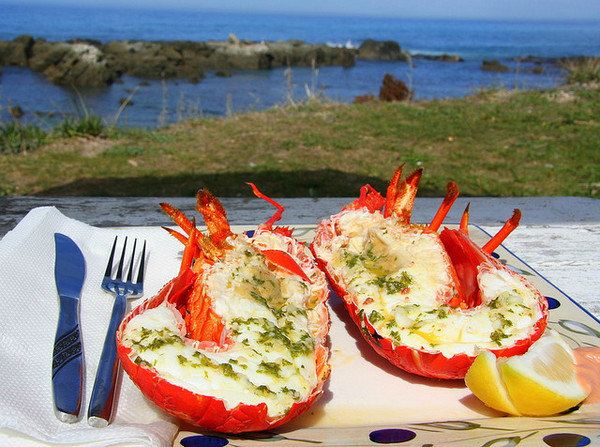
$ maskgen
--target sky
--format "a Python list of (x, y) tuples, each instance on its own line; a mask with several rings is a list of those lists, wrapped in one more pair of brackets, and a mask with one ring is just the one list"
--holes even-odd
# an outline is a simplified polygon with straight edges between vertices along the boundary
[[(119, 0), (21, 0), (19, 4), (54, 4), (99, 7), (110, 7), (127, 5), (128, 9), (142, 8), (210, 10), (240, 12), (269, 12), (274, 13), (381, 16), (432, 18), (500, 19), (547, 20), (584, 19), (600, 20), (600, 0), (300, 0), (293, 1), (271, 0), (170, 0), (130, 0), (126, 2)], [(0, 0), (0, 4), (5, 3), (15, 3), (15, 0)]]

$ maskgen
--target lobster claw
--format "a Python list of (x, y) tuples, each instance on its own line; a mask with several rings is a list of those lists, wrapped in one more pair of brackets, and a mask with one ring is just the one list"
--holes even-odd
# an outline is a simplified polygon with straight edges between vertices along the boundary
[(310, 283), (312, 283), (311, 279), (307, 275), (294, 259), (286, 252), (279, 250), (275, 250), (270, 249), (266, 250), (261, 250), (261, 253), (265, 256), (268, 261), (284, 270), (301, 277), (304, 280)]

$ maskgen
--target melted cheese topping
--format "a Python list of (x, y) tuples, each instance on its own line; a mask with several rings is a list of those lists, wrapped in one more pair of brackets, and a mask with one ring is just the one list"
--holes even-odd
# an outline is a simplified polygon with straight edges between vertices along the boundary
[(205, 284), (207, 295), (213, 299), (213, 310), (222, 317), (228, 336), (233, 342), (224, 349), (202, 349), (200, 344), (185, 337), (185, 326), (178, 311), (166, 303), (137, 315), (126, 325), (122, 342), (133, 349), (130, 356), (136, 363), (144, 363), (170, 382), (197, 393), (222, 399), (229, 410), (240, 403), (255, 405), (266, 402), (271, 418), (285, 414), (294, 403), (306, 400), (317, 384), (315, 346), (323, 341), (319, 339), (322, 327), (323, 312), (314, 306), (327, 293), (324, 276), (314, 267), (304, 270), (313, 280), (311, 284), (294, 275), (269, 269), (264, 257), (257, 248), (285, 249), (285, 238), (262, 231), (253, 240), (242, 236), (228, 241), (233, 247), (221, 262), (208, 266), (199, 280)]
[(542, 315), (537, 296), (524, 281), (504, 270), (488, 268), (479, 271), (478, 280), (483, 296), (483, 304), (471, 309), (452, 308), (446, 304), (455, 293), (449, 259), (437, 234), (425, 233), (417, 226), (400, 225), (393, 217), (385, 218), (379, 213), (372, 213), (364, 210), (345, 211), (332, 218), (332, 237), (314, 245), (317, 255), (327, 262), (330, 273), (347, 292), (356, 305), (362, 322), (364, 316), (379, 334), (389, 339), (396, 345), (403, 345), (431, 352), (440, 352), (447, 357), (462, 353), (474, 355), (483, 349), (496, 349), (509, 346), (533, 333), (535, 323)]

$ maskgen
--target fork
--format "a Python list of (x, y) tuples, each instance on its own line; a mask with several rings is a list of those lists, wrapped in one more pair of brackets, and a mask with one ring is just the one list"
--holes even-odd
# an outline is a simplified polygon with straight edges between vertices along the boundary
[(119, 363), (116, 350), (116, 332), (125, 314), (128, 298), (137, 298), (142, 296), (146, 246), (146, 241), (144, 241), (139, 261), (137, 279), (133, 283), (133, 270), (136, 257), (137, 238), (135, 239), (128, 269), (127, 278), (123, 281), (123, 273), (127, 244), (127, 236), (124, 243), (114, 278), (113, 277), (113, 264), (118, 237), (115, 237), (106, 269), (101, 285), (102, 289), (115, 295), (111, 317), (100, 360), (88, 409), (88, 425), (95, 427), (106, 427), (109, 423), (112, 414), (115, 391), (119, 368)]

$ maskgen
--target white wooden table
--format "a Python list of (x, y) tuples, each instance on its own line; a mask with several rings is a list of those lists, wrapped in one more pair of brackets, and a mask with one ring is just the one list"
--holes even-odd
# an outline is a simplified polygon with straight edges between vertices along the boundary
[[(467, 202), (471, 201), (471, 223), (478, 225), (490, 233), (497, 231), (514, 208), (520, 208), (523, 214), (521, 225), (506, 241), (505, 246), (572, 298), (591, 312), (596, 318), (600, 319), (600, 200), (576, 197), (542, 197), (538, 198), (459, 198), (448, 217), (447, 222), (458, 222)], [(96, 226), (152, 226), (170, 224), (169, 220), (158, 207), (159, 202), (167, 201), (187, 212), (194, 210), (195, 198), (167, 198), (145, 197), (122, 198), (80, 197), (9, 197), (0, 199), (0, 237), (13, 228), (28, 211), (37, 206), (55, 206), (68, 216)], [(342, 206), (352, 200), (348, 198), (294, 198), (279, 200), (286, 208), (281, 224), (311, 224), (339, 211)], [(222, 200), (232, 224), (255, 224), (265, 221), (273, 212), (272, 207), (260, 199), (226, 198)], [(434, 198), (417, 198), (412, 219), (416, 222), (427, 222), (434, 214), (441, 200)]]

